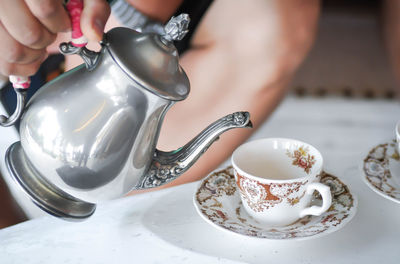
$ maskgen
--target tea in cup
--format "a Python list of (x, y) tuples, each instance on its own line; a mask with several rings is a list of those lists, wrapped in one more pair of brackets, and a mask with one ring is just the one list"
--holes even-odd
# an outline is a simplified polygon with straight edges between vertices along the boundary
[[(323, 164), (323, 160), (322, 156), (318, 150), (309, 144), (294, 139), (276, 138), (266, 138), (245, 143), (237, 148), (234, 152), (231, 159), (234, 170), (235, 179), (241, 198), (244, 207), (248, 214), (261, 223), (270, 226), (283, 226), (288, 225), (307, 215), (320, 215), (329, 209), (331, 204), (332, 199), (329, 186), (323, 184), (319, 182)], [(322, 206), (309, 206), (315, 190), (319, 192), (322, 198)]]

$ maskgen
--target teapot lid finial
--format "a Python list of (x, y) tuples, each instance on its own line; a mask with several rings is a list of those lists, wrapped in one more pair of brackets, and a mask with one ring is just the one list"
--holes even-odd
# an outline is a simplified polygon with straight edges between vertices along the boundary
[(165, 26), (164, 28), (165, 34), (161, 36), (162, 40), (170, 42), (173, 41), (178, 40), (182, 40), (188, 31), (188, 27), (190, 22), (190, 19), (188, 14), (183, 13), (176, 17), (172, 17)]

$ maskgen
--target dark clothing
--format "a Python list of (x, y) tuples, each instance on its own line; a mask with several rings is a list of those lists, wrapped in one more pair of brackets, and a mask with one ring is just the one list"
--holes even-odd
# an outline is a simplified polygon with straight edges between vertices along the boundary
[(180, 7), (177, 10), (174, 16), (184, 13), (188, 14), (191, 20), (189, 24), (189, 29), (188, 27), (189, 32), (187, 34), (182, 40), (175, 42), (175, 45), (178, 50), (179, 54), (183, 54), (187, 50), (190, 48), (190, 43), (194, 33), (195, 33), (196, 29), (204, 15), (214, 0), (184, 0)]

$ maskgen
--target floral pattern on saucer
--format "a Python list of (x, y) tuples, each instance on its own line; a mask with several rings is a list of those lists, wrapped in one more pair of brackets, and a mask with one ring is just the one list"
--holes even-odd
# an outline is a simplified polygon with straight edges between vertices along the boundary
[(400, 157), (396, 150), (396, 144), (394, 140), (393, 142), (378, 145), (369, 152), (363, 163), (364, 179), (367, 184), (372, 190), (386, 198), (395, 202), (400, 203), (400, 174), (394, 171), (400, 171)]
[[(256, 238), (281, 240), (286, 239), (306, 239), (313, 238), (331, 233), (341, 228), (350, 221), (356, 212), (357, 202), (356, 198), (352, 195), (347, 186), (336, 177), (326, 173), (321, 174), (321, 182), (331, 187), (332, 197), (332, 204), (329, 210), (320, 216), (307, 216), (300, 219), (296, 223), (281, 227), (268, 227), (264, 226), (249, 216), (243, 207), (238, 190), (236, 186), (232, 167), (229, 167), (224, 170), (219, 171), (212, 174), (205, 178), (201, 183), (194, 197), (194, 204), (201, 217), (216, 227), (223, 230), (233, 232), (237, 234)], [(320, 205), (322, 203), (320, 195), (315, 195), (312, 203)]]

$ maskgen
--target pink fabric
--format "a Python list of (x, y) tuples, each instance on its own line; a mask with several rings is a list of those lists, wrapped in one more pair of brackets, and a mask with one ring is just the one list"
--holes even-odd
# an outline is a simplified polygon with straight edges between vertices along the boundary
[(80, 23), (81, 14), (83, 9), (83, 1), (81, 0), (69, 0), (66, 5), (66, 8), (69, 14), (71, 20), (72, 28), (72, 42), (71, 40), (72, 45), (76, 46), (77, 47), (82, 47), (86, 45), (87, 44), (87, 40), (85, 39), (81, 30)]

